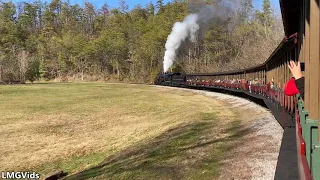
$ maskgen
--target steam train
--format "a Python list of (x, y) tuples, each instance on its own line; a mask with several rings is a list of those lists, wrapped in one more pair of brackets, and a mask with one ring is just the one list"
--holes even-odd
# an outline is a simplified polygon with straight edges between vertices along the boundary
[(184, 73), (178, 72), (174, 72), (176, 73), (163, 73), (159, 75), (158, 76), (156, 79), (155, 84), (160, 85), (164, 85), (179, 86), (177, 87), (181, 86), (184, 87), (184, 86), (186, 83), (186, 77)]
[[(270, 56), (263, 64), (250, 68), (224, 72), (208, 73), (186, 74), (177, 72), (160, 74), (155, 81), (156, 84), (161, 85), (223, 92), (224, 93), (230, 93), (251, 99), (259, 99), (267, 106), (274, 115), (279, 123), (284, 128), (284, 132), (275, 175), (275, 179), (292, 179), (320, 180), (320, 134), (319, 129), (320, 107), (319, 103), (320, 97), (320, 70), (320, 12), (318, 0), (280, 0), (281, 11), (283, 19), (284, 28), (286, 37), (283, 40)], [(295, 96), (286, 96), (283, 91), (286, 82), (292, 77), (288, 65), (290, 60), (302, 62), (306, 65), (303, 74), (305, 81), (305, 97), (302, 99), (299, 94)]]

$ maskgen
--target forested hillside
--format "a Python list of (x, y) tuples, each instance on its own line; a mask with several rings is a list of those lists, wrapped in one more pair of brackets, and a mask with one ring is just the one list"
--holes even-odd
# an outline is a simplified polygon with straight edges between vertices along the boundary
[[(95, 81), (100, 80), (111, 81), (152, 82), (157, 74), (161, 72), (166, 40), (175, 22), (183, 20), (187, 15), (198, 10), (200, 6), (205, 6), (204, 0), (176, 0), (166, 5), (160, 0), (155, 4), (149, 4), (145, 7), (140, 6), (130, 9), (124, 0), (119, 0), (119, 8), (112, 9), (106, 4), (98, 9), (88, 2), (83, 5), (72, 5), (67, 2), (59, 0), (53, 0), (49, 3), (37, 1), (30, 3), (23, 2), (15, 4), (11, 2), (0, 0), (0, 83), (23, 83), (27, 81), (44, 80), (73, 81)], [(202, 26), (198, 34), (196, 43), (186, 42), (180, 48), (173, 70), (188, 72), (211, 72), (248, 67), (261, 63), (267, 58), (283, 38), (283, 28), (280, 13), (274, 13), (269, 0), (263, 0), (262, 10), (255, 10), (252, 6), (252, 0), (207, 0), (206, 4), (215, 6), (223, 1), (227, 5), (228, 17), (221, 18), (217, 17), (210, 20)]]

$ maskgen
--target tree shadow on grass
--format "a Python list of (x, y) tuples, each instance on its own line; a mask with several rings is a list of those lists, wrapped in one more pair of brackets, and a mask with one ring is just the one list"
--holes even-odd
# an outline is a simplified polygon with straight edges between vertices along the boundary
[(142, 143), (124, 150), (118, 154), (107, 158), (98, 166), (91, 168), (65, 178), (70, 180), (74, 179), (78, 180), (99, 177), (103, 179), (213, 179), (219, 175), (219, 168), (223, 159), (231, 155), (232, 148), (236, 148), (237, 144), (235, 140), (249, 133), (250, 129), (242, 127), (239, 121), (234, 121), (229, 124), (228, 128), (224, 132), (227, 136), (220, 138), (215, 137), (214, 132), (218, 121), (200, 121), (170, 129), (147, 143)]

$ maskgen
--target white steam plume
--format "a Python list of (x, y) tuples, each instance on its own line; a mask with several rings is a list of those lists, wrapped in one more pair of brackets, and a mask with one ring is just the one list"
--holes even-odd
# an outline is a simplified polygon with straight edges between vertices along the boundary
[(189, 37), (190, 41), (192, 42), (196, 42), (196, 34), (199, 29), (200, 29), (200, 24), (199, 26), (198, 21), (199, 17), (198, 14), (191, 14), (186, 17), (183, 22), (176, 22), (173, 27), (171, 33), (168, 37), (165, 47), (166, 48), (163, 65), (164, 71), (165, 72), (167, 72), (172, 65), (176, 56), (176, 52), (184, 40)]
[[(172, 65), (176, 57), (176, 53), (183, 42), (188, 38), (192, 42), (196, 42), (196, 35), (201, 26), (205, 29), (206, 24), (210, 23), (211, 24), (217, 24), (220, 22), (226, 22), (229, 18), (232, 12), (232, 10), (229, 4), (223, 1), (219, 3), (214, 5), (209, 5), (196, 3), (197, 7), (193, 10), (198, 11), (198, 13), (189, 15), (185, 18), (183, 22), (178, 22), (174, 24), (171, 34), (168, 37), (165, 47), (166, 51), (165, 52), (164, 60), (163, 64), (164, 72), (167, 72)], [(194, 5), (190, 4), (190, 6), (194, 6)]]

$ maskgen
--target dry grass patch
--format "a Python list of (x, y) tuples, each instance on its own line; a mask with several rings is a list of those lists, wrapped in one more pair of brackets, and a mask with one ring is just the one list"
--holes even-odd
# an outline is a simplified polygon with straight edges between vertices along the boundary
[[(228, 136), (231, 132), (224, 132), (223, 126), (234, 119), (234, 115), (230, 109), (214, 99), (184, 91), (158, 88), (148, 86), (121, 84), (89, 83), (53, 83), (49, 84), (7, 86), (0, 86), (0, 140), (4, 145), (0, 146), (0, 170), (36, 170), (43, 175), (58, 168), (72, 173), (92, 167), (102, 162), (105, 158), (137, 145), (151, 142), (156, 137), (160, 137), (170, 129), (201, 123), (207, 123), (206, 128), (199, 137), (191, 140), (185, 146), (192, 146), (199, 141), (213, 137)], [(200, 151), (205, 154), (206, 150)]]

